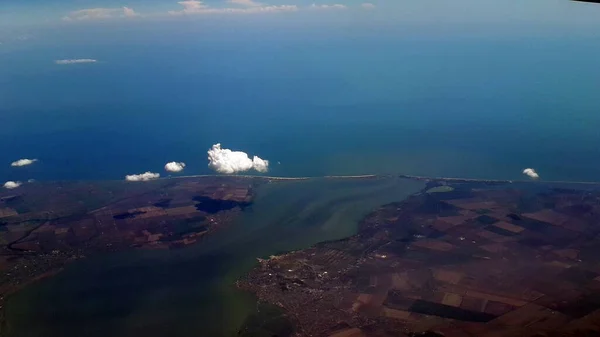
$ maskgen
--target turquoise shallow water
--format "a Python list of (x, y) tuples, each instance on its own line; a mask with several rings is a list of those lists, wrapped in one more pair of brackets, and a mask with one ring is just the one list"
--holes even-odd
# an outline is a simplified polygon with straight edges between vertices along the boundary
[(256, 201), (231, 227), (216, 233), (197, 245), (175, 251), (135, 251), (89, 258), (69, 265), (66, 270), (55, 277), (31, 286), (11, 297), (5, 306), (9, 327), (7, 336), (69, 337), (74, 336), (233, 336), (249, 314), (256, 313), (256, 303), (252, 296), (235, 289), (232, 283), (256, 263), (256, 258), (309, 246), (318, 242), (346, 237), (354, 233), (361, 218), (380, 205), (401, 200), (423, 188), (423, 183), (397, 178), (378, 178), (359, 180), (333, 180), (321, 179), (267, 184), (259, 187)]

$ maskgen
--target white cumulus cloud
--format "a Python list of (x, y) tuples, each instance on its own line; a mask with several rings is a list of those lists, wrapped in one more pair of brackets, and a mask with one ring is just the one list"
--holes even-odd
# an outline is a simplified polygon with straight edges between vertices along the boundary
[(365, 2), (367, 3), (362, 3), (361, 6), (362, 8), (367, 9), (374, 9), (375, 7), (376, 6), (372, 3), (371, 3)]
[(61, 60), (55, 60), (55, 63), (60, 65), (73, 64), (91, 63), (95, 63), (98, 61), (95, 59), (63, 59)]
[(23, 184), (21, 182), (17, 181), (18, 182), (12, 181), (8, 181), (2, 186), (7, 189), (14, 189), (19, 187)]
[(527, 175), (528, 176), (533, 179), (537, 179), (539, 178), (539, 174), (532, 168), (527, 168), (523, 170), (523, 174)]
[(342, 4), (335, 4), (329, 5), (325, 4), (321, 5), (318, 5), (314, 3), (310, 6), (310, 9), (325, 9), (323, 10), (332, 9), (347, 9), (347, 6)]
[(269, 163), (268, 160), (264, 160), (257, 156), (250, 159), (247, 153), (240, 151), (233, 151), (229, 149), (222, 149), (220, 144), (214, 144), (208, 152), (209, 167), (219, 173), (227, 174), (231, 174), (248, 171), (252, 169), (262, 173), (267, 172)]
[(149, 171), (141, 174), (138, 174), (128, 175), (124, 178), (128, 181), (145, 181), (157, 179), (161, 176), (157, 173), (153, 173)]
[(165, 165), (165, 170), (169, 172), (180, 172), (185, 168), (186, 164), (182, 162), (170, 162)]
[(129, 18), (139, 16), (132, 8), (126, 7), (120, 8), (95, 8), (83, 9), (75, 11), (70, 12), (67, 16), (63, 17), (64, 22), (65, 21), (96, 20), (108, 19), (115, 18)]
[(13, 167), (18, 167), (27, 166), (32, 164), (38, 161), (37, 159), (19, 159), (19, 160), (12, 162), (11, 165)]
[(264, 173), (268, 171), (269, 160), (264, 160), (258, 157), (259, 156), (254, 156), (252, 161), (253, 163), (253, 168), (257, 171), (261, 173)]

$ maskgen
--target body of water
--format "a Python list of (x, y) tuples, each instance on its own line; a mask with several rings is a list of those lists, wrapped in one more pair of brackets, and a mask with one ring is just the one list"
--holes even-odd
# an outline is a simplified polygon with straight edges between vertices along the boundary
[(256, 264), (256, 258), (303, 248), (322, 241), (344, 238), (355, 233), (360, 220), (379, 206), (401, 200), (423, 188), (424, 183), (396, 178), (378, 178), (361, 180), (334, 180), (320, 179), (274, 183), (260, 186), (254, 205), (246, 210), (234, 225), (210, 236), (197, 245), (174, 251), (132, 251), (116, 254), (93, 257), (73, 263), (57, 276), (35, 284), (12, 296), (5, 307), (8, 326), (7, 336), (23, 337), (118, 336), (235, 336), (247, 317), (258, 310), (253, 295), (236, 290), (233, 282)]
[[(94, 43), (83, 38), (84, 32), (63, 37), (60, 46), (44, 44), (29, 49), (0, 54), (0, 71), (0, 150), (4, 162), (0, 163), (0, 176), (6, 180), (121, 179), (127, 174), (149, 171), (162, 172), (166, 161), (185, 161), (187, 174), (209, 174), (206, 151), (215, 143), (271, 160), (270, 174), (281, 176), (313, 176), (346, 174), (389, 173), (507, 179), (520, 179), (522, 168), (533, 167), (547, 180), (600, 180), (600, 113), (597, 89), (600, 85), (600, 41), (594, 37), (563, 34), (466, 36), (459, 34), (422, 35), (418, 28), (373, 36), (330, 33), (326, 36), (253, 30), (235, 35), (218, 28), (206, 34), (197, 26), (195, 36), (158, 25), (143, 32), (96, 33)], [(88, 57), (99, 60), (93, 64), (56, 65), (54, 59)], [(30, 167), (12, 168), (10, 162), (23, 157), (41, 160)], [(148, 38), (160, 33), (160, 39)]]

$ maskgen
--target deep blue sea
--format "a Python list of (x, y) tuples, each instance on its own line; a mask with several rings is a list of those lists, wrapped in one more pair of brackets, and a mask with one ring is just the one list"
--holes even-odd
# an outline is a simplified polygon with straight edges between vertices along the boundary
[[(48, 39), (28, 47), (0, 53), (0, 178), (5, 180), (122, 179), (127, 174), (151, 171), (163, 173), (164, 163), (175, 160), (187, 162), (186, 174), (208, 174), (206, 151), (213, 143), (271, 160), (271, 176), (311, 176), (345, 174), (388, 173), (519, 179), (523, 168), (532, 167), (546, 180), (600, 180), (600, 62), (600, 40), (591, 36), (560, 34), (518, 35), (421, 34), (400, 30), (374, 37), (367, 34), (280, 34), (259, 30), (233, 34), (224, 30), (211, 34), (184, 33), (179, 29), (148, 28), (144, 31), (115, 30), (91, 40), (92, 31), (63, 36), (58, 31), (47, 36), (61, 36), (60, 44)], [(56, 65), (53, 60), (65, 58), (96, 58), (97, 64)], [(29, 167), (12, 168), (9, 163), (20, 158), (39, 158), (39, 162)]]

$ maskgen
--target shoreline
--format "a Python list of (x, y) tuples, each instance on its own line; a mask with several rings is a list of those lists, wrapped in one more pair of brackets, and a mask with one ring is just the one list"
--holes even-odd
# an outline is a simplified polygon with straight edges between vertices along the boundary
[(457, 182), (469, 182), (492, 183), (530, 183), (553, 184), (567, 184), (596, 185), (600, 185), (600, 181), (562, 181), (544, 180), (536, 179), (538, 180), (528, 179), (522, 180), (494, 179), (472, 178), (444, 177), (430, 177), (426, 176), (406, 175), (402, 174), (398, 177), (409, 179), (420, 180), (437, 180)]
[(177, 176), (170, 176), (162, 178), (156, 180), (169, 179), (174, 179), (197, 178), (211, 177), (215, 178), (217, 177), (240, 178), (255, 178), (269, 180), (299, 180), (322, 179), (358, 179), (367, 178), (384, 177), (393, 176), (388, 174), (380, 174), (382, 175), (375, 174), (353, 175), (328, 175), (324, 176), (304, 177), (283, 177), (271, 176), (249, 175), (222, 175), (215, 174), (211, 175), (199, 175)]
[(302, 177), (286, 177), (251, 175), (221, 175), (213, 174), (210, 175), (171, 176), (157, 179), (159, 180), (166, 179), (176, 179), (212, 177), (214, 178), (219, 177), (255, 178), (267, 180), (279, 180), (283, 181), (292, 180), (330, 179), (358, 179), (375, 178), (396, 177), (408, 179), (418, 180), (464, 182), (493, 183), (530, 183), (553, 184), (569, 184), (592, 185), (600, 185), (600, 181), (577, 181), (528, 179), (497, 179), (475, 178), (452, 177), (434, 176), (424, 176), (404, 174), (374, 174), (352, 175), (333, 175)]
[(358, 179), (381, 178), (397, 177), (407, 179), (437, 181), (464, 182), (495, 183), (524, 183), (557, 184), (600, 185), (600, 181), (579, 181), (557, 180), (529, 179), (498, 179), (476, 178), (453, 177), (435, 176), (424, 176), (405, 174), (393, 174), (386, 173), (382, 174), (339, 175), (309, 176), (300, 176), (296, 177), (252, 175), (235, 175), (213, 174), (189, 175), (174, 176), (174, 175), (163, 176), (159, 178), (146, 181), (127, 181), (123, 179), (87, 180), (42, 180), (31, 183), (62, 183), (85, 182), (113, 182), (140, 183), (156, 181), (164, 181), (172, 179), (214, 178), (236, 178), (279, 181), (303, 181), (317, 179)]

